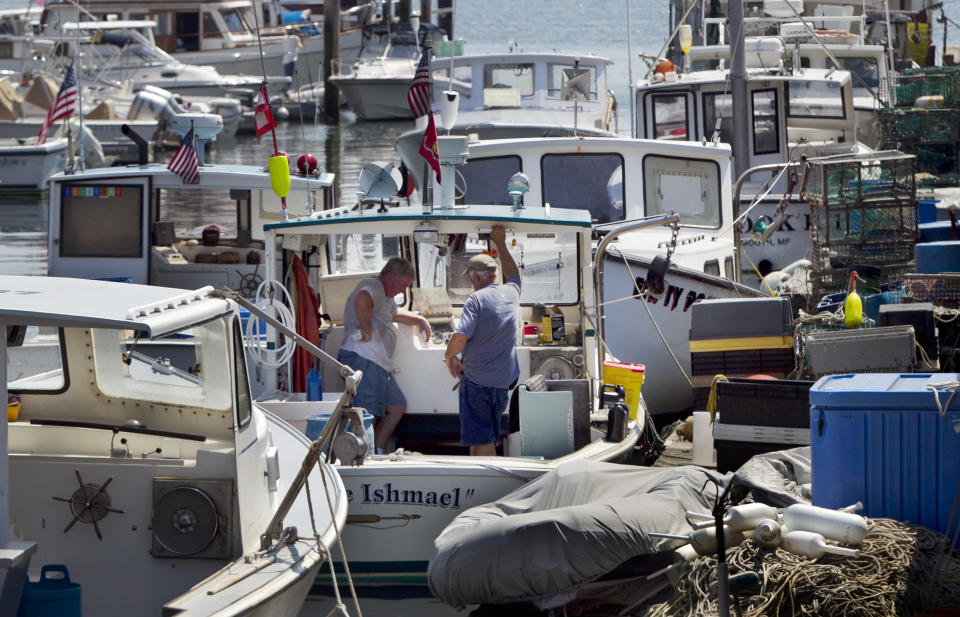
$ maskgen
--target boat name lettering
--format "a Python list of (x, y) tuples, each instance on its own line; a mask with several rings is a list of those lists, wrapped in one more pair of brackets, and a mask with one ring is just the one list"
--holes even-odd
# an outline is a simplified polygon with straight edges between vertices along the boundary
[[(784, 213), (784, 220), (776, 232), (789, 232), (798, 231), (794, 224), (796, 221), (796, 214)], [(757, 220), (749, 217), (744, 219), (740, 234), (749, 235)], [(805, 219), (804, 230), (809, 232), (810, 226), (810, 214), (803, 215)], [(769, 216), (765, 219), (769, 222)], [(794, 222), (790, 222), (792, 218)]]
[[(396, 504), (433, 506), (443, 508), (461, 508), (461, 488), (457, 487), (446, 491), (394, 488), (393, 484), (388, 482), (379, 488), (374, 488), (374, 484), (366, 483), (361, 484), (361, 498), (360, 503), (367, 504)], [(352, 501), (354, 496), (352, 491), (348, 491), (348, 501)], [(471, 488), (466, 491), (468, 497), (474, 492)]]
[[(652, 304), (660, 304), (672, 311), (682, 305), (682, 312), (687, 312), (695, 301), (709, 298), (713, 298), (713, 296), (707, 296), (703, 293), (692, 290), (688, 291), (684, 294), (684, 288), (680, 288), (673, 285), (669, 285), (665, 293), (660, 297), (653, 295), (647, 296), (647, 301)], [(634, 293), (638, 295), (637, 300), (644, 294), (647, 287), (646, 278), (636, 277)], [(684, 299), (681, 305), (681, 298)]]

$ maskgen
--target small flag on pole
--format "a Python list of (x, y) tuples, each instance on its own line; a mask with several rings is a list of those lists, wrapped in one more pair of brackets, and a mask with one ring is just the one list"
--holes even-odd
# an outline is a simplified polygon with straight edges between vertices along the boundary
[(431, 49), (425, 48), (408, 92), (408, 104), (415, 118), (428, 116), (428, 123), (418, 151), (436, 173), (437, 181), (441, 182), (441, 174), (437, 143), (438, 137), (432, 110), (432, 82), (429, 63)]
[(61, 119), (68, 118), (74, 111), (78, 93), (78, 88), (72, 64), (68, 69), (54, 102), (48, 110), (45, 120), (33, 145), (43, 144), (47, 139), (50, 129), (55, 122)]
[(182, 178), (184, 184), (195, 184), (199, 182), (199, 170), (197, 153), (194, 146), (194, 132), (192, 128), (184, 137), (179, 147), (174, 156), (169, 163), (167, 168), (174, 173)]
[(277, 125), (276, 121), (272, 113), (265, 85), (263, 83), (260, 88), (260, 94), (262, 102), (256, 106), (255, 115), (255, 127), (256, 135), (260, 136), (269, 131)]

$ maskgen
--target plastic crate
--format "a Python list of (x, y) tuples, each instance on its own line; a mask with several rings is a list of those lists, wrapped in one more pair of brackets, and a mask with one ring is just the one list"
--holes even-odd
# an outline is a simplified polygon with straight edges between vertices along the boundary
[(793, 335), (793, 315), (789, 300), (785, 297), (768, 297), (766, 298), (739, 298), (707, 299), (696, 302), (691, 307), (691, 317), (690, 340), (723, 339), (758, 337), (776, 337)]
[[(860, 501), (864, 506), (863, 514), (871, 518), (884, 517), (916, 523), (944, 533), (948, 533), (947, 525), (960, 482), (960, 443), (955, 428), (960, 422), (960, 397), (955, 397), (943, 416), (939, 413), (933, 392), (928, 386), (960, 379), (958, 373), (838, 375), (820, 379), (810, 390), (811, 417), (812, 495), (814, 505), (835, 509)], [(950, 391), (938, 391), (940, 405), (946, 405)]]
[(717, 382), (717, 407), (724, 424), (779, 427), (809, 428), (809, 391), (814, 381), (735, 379), (730, 379), (726, 382)]
[(809, 335), (806, 340), (806, 358), (810, 372), (816, 376), (841, 373), (892, 372), (909, 372), (916, 364), (915, 337), (913, 326), (890, 326), (867, 329), (857, 329), (845, 331), (823, 332)]

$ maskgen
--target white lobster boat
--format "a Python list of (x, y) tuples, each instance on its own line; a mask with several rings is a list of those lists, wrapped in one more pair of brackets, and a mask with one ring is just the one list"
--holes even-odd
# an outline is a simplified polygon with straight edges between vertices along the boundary
[[(0, 321), (10, 335), (0, 343), (0, 360), (5, 368), (4, 393), (18, 396), (18, 413), (0, 428), (0, 468), (3, 472), (0, 496), (0, 543), (5, 565), (2, 606), (16, 608), (27, 569), (35, 579), (46, 565), (64, 566), (79, 587), (83, 614), (107, 616), (148, 615), (296, 615), (346, 518), (348, 495), (334, 467), (308, 459), (312, 444), (302, 433), (252, 402), (236, 303), (213, 295), (211, 287), (192, 291), (89, 280), (0, 276)], [(44, 589), (30, 589), (26, 601), (42, 601)], [(59, 604), (80, 615), (81, 607)]]

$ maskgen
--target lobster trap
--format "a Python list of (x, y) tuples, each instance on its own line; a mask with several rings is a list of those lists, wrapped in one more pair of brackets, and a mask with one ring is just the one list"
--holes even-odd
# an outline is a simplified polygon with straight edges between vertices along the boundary
[(928, 67), (902, 70), (895, 78), (895, 87), (896, 99), (899, 106), (914, 106), (921, 97), (943, 97), (942, 106), (947, 107), (955, 107), (960, 106), (960, 67), (941, 66), (939, 67)]
[(913, 269), (914, 247), (918, 237), (918, 206), (914, 156), (895, 151), (816, 159), (807, 162), (806, 181), (801, 194), (810, 205), (811, 279), (813, 298), (847, 290), (850, 270), (869, 265), (879, 276), (878, 284), (896, 280)]

